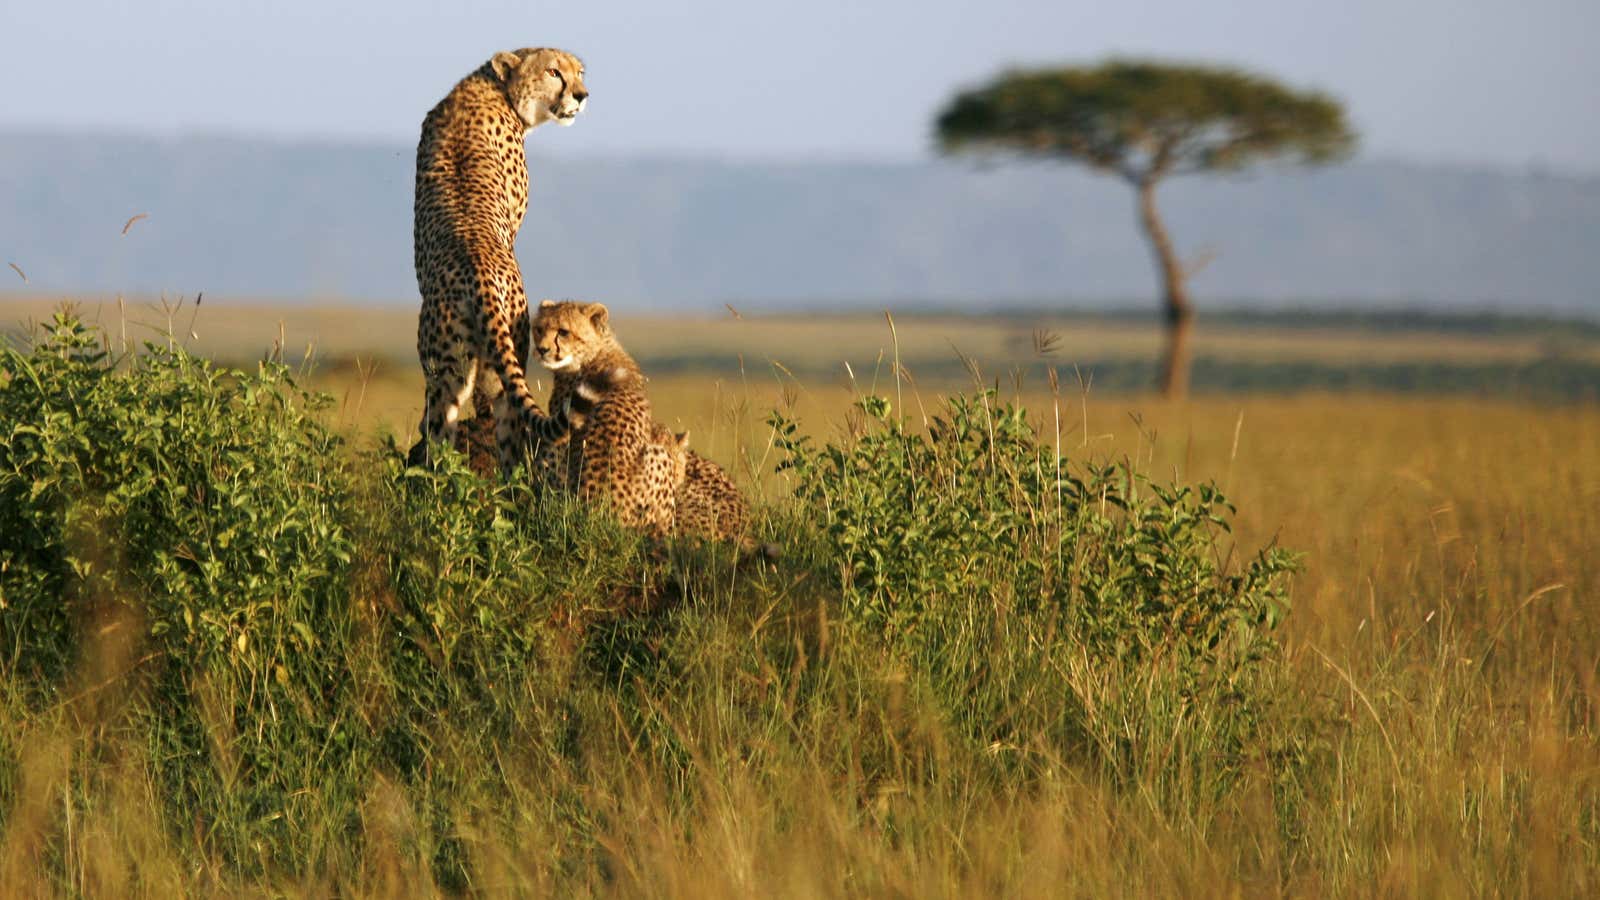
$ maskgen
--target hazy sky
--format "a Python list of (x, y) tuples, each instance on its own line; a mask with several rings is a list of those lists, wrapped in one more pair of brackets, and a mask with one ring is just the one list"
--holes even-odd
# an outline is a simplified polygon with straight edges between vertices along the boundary
[(930, 154), (930, 119), (950, 92), (1013, 64), (1096, 60), (1113, 53), (1234, 62), (1330, 92), (1348, 102), (1368, 155), (1600, 172), (1600, 0), (1239, 0), (1123, 0), (1111, 3), (1032, 0), (870, 0), (798, 3), (775, 0), (670, 0), (632, 3), (378, 0), (233, 2), (222, 0), (0, 0), (0, 128), (40, 126), (175, 133), (206, 132), (414, 140), (422, 115), (459, 78), (500, 48), (559, 45), (585, 57), (593, 96), (584, 115), (572, 129), (540, 129), (531, 146), (562, 155), (707, 154), (737, 158), (914, 158)]

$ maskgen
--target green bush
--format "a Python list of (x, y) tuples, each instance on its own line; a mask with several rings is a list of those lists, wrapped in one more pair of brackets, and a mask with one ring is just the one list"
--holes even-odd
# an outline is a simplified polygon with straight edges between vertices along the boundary
[[(637, 537), (558, 498), (539, 497), (525, 479), (494, 486), (476, 478), (453, 452), (428, 469), (407, 468), (395, 447), (355, 453), (323, 421), (329, 398), (303, 392), (283, 366), (265, 362), (253, 373), (218, 368), (179, 349), (154, 344), (122, 360), (105, 352), (98, 333), (63, 313), (28, 350), (5, 349), (0, 360), (0, 673), (39, 710), (81, 695), (81, 672), (138, 680), (146, 697), (123, 710), (148, 746), (174, 828), (203, 824), (210, 848), (235, 866), (257, 871), (275, 865), (312, 866), (355, 820), (359, 796), (381, 768), (447, 797), (463, 773), (440, 764), (439, 732), (462, 716), (477, 744), (505, 742), (521, 731), (548, 729), (539, 701), (558, 698), (572, 659), (570, 621), (613, 613), (655, 588)], [(109, 631), (131, 631), (132, 653), (116, 655), (102, 638)], [(437, 810), (429, 825), (447, 834), (448, 816)]]
[(389, 762), (406, 773), (426, 758), (430, 727), (442, 716), (473, 715), (493, 736), (504, 737), (520, 724), (540, 717), (528, 694), (516, 695), (515, 686), (539, 685), (538, 697), (556, 696), (570, 674), (573, 650), (565, 644), (576, 621), (615, 613), (626, 604), (645, 566), (638, 538), (601, 517), (589, 517), (565, 497), (541, 496), (525, 478), (494, 486), (478, 478), (458, 454), (446, 453), (429, 469), (407, 468), (394, 448), (366, 459), (372, 477), (363, 483), (361, 542), (373, 570), (362, 592), (379, 602), (381, 687), (392, 695), (390, 709), (405, 721), (373, 723), (384, 733)]
[[(953, 721), (988, 743), (1045, 743), (1057, 750), (1088, 742), (1100, 751), (1120, 742), (1095, 732), (1115, 721), (1087, 710), (1064, 674), (1077, 662), (1096, 672), (1123, 671), (1162, 683), (1159, 695), (1182, 705), (1202, 696), (1251, 699), (1237, 689), (1274, 645), (1267, 635), (1287, 611), (1286, 576), (1295, 565), (1289, 552), (1272, 547), (1233, 567), (1217, 545), (1233, 509), (1213, 485), (1164, 487), (1123, 463), (1081, 464), (1063, 459), (1034, 432), (1023, 411), (987, 393), (953, 398), (923, 433), (892, 415), (887, 399), (870, 396), (859, 403), (866, 425), (854, 440), (815, 447), (792, 422), (775, 415), (772, 421), (797, 498), (827, 533), (847, 620), (882, 637), (925, 678)], [(1229, 729), (1236, 743), (1251, 714), (1247, 703)]]
[(287, 840), (294, 818), (279, 815), (301, 790), (361, 742), (347, 715), (350, 683), (342, 667), (350, 632), (349, 573), (352, 557), (350, 481), (341, 441), (317, 415), (328, 401), (297, 390), (284, 367), (264, 362), (255, 373), (219, 369), (182, 351), (153, 345), (121, 362), (108, 356), (94, 331), (60, 313), (28, 354), (9, 349), (0, 358), (0, 628), (5, 676), (28, 683), (42, 700), (57, 693), (68, 670), (96, 667), (109, 629), (137, 629), (136, 674), (146, 678), (156, 700), (142, 709), (173, 806), (229, 821), (267, 821)]
[(310, 672), (284, 669), (284, 660), (318, 657), (317, 648), (341, 639), (335, 624), (353, 548), (348, 527), (348, 481), (340, 438), (325, 427), (317, 414), (327, 401), (297, 390), (284, 367), (264, 363), (255, 374), (220, 369), (182, 352), (151, 345), (120, 370), (85, 325), (61, 314), (28, 355), (7, 348), (0, 357), (0, 573), (5, 615), (0, 620), (8, 674), (58, 677), (74, 654), (73, 626), (88, 605), (132, 604), (162, 656), (190, 671), (227, 673), (263, 690), (285, 690), (287, 681), (302, 679), (291, 691), (321, 692), (325, 685), (303, 682)]

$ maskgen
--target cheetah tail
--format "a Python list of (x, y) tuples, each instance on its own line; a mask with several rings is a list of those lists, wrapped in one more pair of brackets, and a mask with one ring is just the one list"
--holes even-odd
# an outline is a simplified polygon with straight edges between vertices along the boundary
[(553, 415), (545, 416), (528, 388), (525, 373), (509, 331), (504, 329), (491, 329), (492, 352), (491, 361), (509, 397), (513, 413), (524, 428), (524, 433), (532, 442), (554, 442), (565, 436), (569, 427), (564, 411), (555, 411)]

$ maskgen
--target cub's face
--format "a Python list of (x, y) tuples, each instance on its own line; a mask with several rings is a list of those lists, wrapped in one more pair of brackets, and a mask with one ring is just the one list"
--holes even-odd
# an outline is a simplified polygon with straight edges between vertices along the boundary
[(562, 125), (571, 125), (586, 104), (588, 92), (584, 83), (584, 66), (576, 56), (561, 50), (544, 48), (524, 48), (520, 50), (497, 53), (491, 61), (491, 67), (505, 85), (509, 101), (529, 129), (549, 121), (555, 121)]
[(540, 365), (555, 372), (576, 371), (612, 342), (608, 311), (603, 304), (545, 300), (540, 305), (532, 325), (534, 351)]

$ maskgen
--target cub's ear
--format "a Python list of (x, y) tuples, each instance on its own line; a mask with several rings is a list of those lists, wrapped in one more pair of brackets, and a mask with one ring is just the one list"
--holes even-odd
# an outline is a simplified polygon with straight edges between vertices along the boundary
[(685, 432), (680, 433), (675, 436), (676, 443), (680, 449), (688, 450), (690, 433), (687, 429)]
[(495, 74), (502, 82), (507, 81), (519, 66), (522, 60), (517, 53), (510, 51), (502, 51), (495, 54), (490, 61), (490, 65)]
[(549, 299), (542, 299), (539, 305), (541, 309), (553, 308), (557, 305), (557, 301)]
[(588, 304), (585, 310), (590, 319), (593, 326), (597, 332), (603, 334), (608, 331), (609, 313), (606, 307), (599, 303)]

